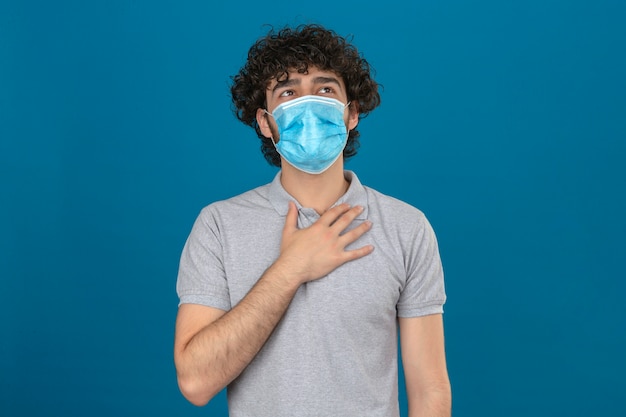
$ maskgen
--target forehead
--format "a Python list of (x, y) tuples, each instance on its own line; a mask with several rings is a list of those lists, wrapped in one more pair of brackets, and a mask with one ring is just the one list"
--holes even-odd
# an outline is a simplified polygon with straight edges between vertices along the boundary
[(287, 73), (279, 75), (269, 80), (267, 87), (268, 90), (273, 90), (284, 85), (290, 86), (309, 85), (314, 85), (330, 83), (337, 84), (341, 90), (345, 90), (345, 83), (340, 75), (330, 70), (321, 70), (313, 66), (309, 66), (306, 72), (302, 73), (294, 69), (289, 70)]

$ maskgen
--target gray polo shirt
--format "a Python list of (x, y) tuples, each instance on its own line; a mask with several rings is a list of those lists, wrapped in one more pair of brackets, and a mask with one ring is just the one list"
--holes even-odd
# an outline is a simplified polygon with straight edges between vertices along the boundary
[[(442, 268), (434, 232), (422, 212), (412, 206), (362, 185), (352, 171), (345, 171), (351, 187), (336, 204), (362, 205), (365, 209), (350, 227), (355, 227), (366, 219), (372, 221), (372, 229), (351, 245), (356, 248), (370, 243), (376, 248), (370, 255), (343, 265), (324, 277), (301, 286), (283, 318), (266, 344), (248, 367), (228, 388), (229, 413), (231, 417), (398, 416), (397, 317), (414, 317), (442, 313), (445, 296)], [(193, 227), (182, 252), (177, 287), (180, 303), (192, 303), (228, 310), (239, 302), (277, 257), (289, 201), (296, 201), (282, 188), (279, 172), (272, 182), (230, 199), (213, 203), (202, 210)], [(296, 202), (299, 210), (298, 224), (300, 228), (309, 226), (320, 217), (313, 209), (303, 207)]]

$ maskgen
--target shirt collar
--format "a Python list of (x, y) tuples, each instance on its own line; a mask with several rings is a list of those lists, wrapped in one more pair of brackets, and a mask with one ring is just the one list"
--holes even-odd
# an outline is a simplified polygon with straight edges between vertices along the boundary
[[(358, 205), (362, 206), (364, 210), (356, 219), (367, 219), (368, 213), (368, 205), (367, 194), (365, 189), (354, 172), (345, 169), (344, 176), (350, 183), (348, 190), (333, 206), (344, 203), (348, 203), (351, 207)], [(299, 210), (303, 209), (299, 202), (284, 189), (280, 181), (281, 171), (279, 171), (269, 185), (269, 199), (272, 205), (279, 215), (286, 216), (288, 209), (288, 201), (294, 201)]]

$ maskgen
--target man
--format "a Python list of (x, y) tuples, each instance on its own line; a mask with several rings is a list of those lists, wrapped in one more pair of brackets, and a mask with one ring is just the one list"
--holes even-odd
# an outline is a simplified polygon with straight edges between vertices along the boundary
[(398, 416), (397, 328), (399, 332), (410, 416), (450, 416), (451, 396), (445, 360), (442, 315), (445, 298), (442, 270), (435, 235), (421, 211), (362, 185), (354, 173), (344, 170), (344, 159), (355, 155), (358, 142), (357, 123), (380, 103), (377, 84), (370, 76), (370, 66), (347, 40), (316, 24), (270, 32), (251, 47), (246, 64), (234, 78), (231, 91), (237, 117), (257, 131), (267, 161), (282, 168), (271, 183), (238, 196), (212, 204), (202, 210), (182, 251), (177, 287), (180, 302), (176, 325), (175, 360), (180, 390), (191, 403), (202, 406), (227, 386), (230, 416), (280, 417), (325, 416)]

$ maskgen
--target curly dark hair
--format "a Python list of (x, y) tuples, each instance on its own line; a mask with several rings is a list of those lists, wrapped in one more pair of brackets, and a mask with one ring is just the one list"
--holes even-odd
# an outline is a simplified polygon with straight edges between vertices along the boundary
[[(261, 38), (249, 49), (246, 63), (232, 79), (232, 84), (230, 89), (234, 113), (239, 120), (254, 128), (261, 141), (261, 149), (266, 160), (272, 165), (280, 167), (281, 161), (271, 139), (263, 136), (256, 119), (257, 109), (266, 107), (266, 89), (272, 79), (283, 80), (288, 79), (290, 70), (305, 74), (309, 65), (316, 67), (324, 71), (331, 71), (342, 77), (346, 87), (348, 100), (358, 104), (359, 118), (365, 117), (381, 103), (377, 84), (372, 77), (374, 71), (347, 38), (342, 37), (318, 24), (308, 24), (293, 28), (285, 27), (277, 31), (272, 28), (265, 36)], [(356, 155), (359, 145), (359, 133), (356, 128), (349, 132), (348, 140), (343, 152), (344, 160)]]

